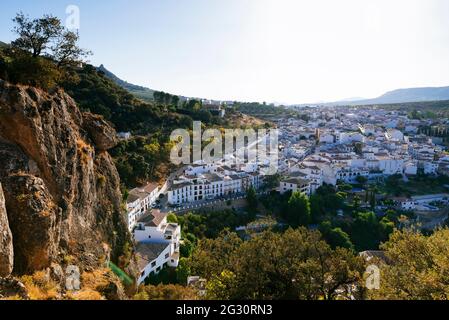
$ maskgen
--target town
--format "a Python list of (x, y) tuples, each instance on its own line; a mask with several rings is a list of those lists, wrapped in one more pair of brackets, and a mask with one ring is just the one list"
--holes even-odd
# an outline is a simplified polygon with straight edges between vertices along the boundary
[[(336, 187), (345, 184), (353, 187), (347, 190), (354, 197), (364, 198), (370, 188), (380, 185), (387, 179), (392, 177), (405, 184), (419, 176), (426, 177), (449, 175), (449, 156), (441, 138), (431, 135), (432, 131), (423, 132), (422, 128), (428, 127), (436, 121), (428, 119), (415, 119), (405, 112), (384, 109), (375, 107), (300, 108), (301, 118), (278, 117), (270, 119), (279, 130), (279, 143), (275, 186), (266, 183), (269, 178), (265, 173), (269, 164), (262, 161), (244, 162), (235, 160), (237, 152), (212, 163), (199, 162), (179, 168), (162, 186), (154, 183), (130, 191), (127, 202), (129, 230), (134, 234), (142, 273), (139, 283), (143, 283), (149, 274), (156, 274), (164, 267), (177, 267), (179, 260), (179, 248), (182, 243), (180, 225), (167, 222), (168, 213), (183, 214), (203, 209), (216, 210), (226, 206), (224, 202), (235, 204), (234, 208), (244, 201), (249, 188), (259, 193), (276, 192), (280, 194), (299, 192), (310, 197), (324, 185)], [(400, 211), (417, 213), (415, 220), (435, 228), (446, 222), (449, 186), (444, 185), (434, 190), (426, 188), (415, 193), (374, 195), (376, 205), (372, 206), (372, 198), (364, 200), (380, 215), (392, 208)], [(447, 124), (443, 118), (441, 125)]]

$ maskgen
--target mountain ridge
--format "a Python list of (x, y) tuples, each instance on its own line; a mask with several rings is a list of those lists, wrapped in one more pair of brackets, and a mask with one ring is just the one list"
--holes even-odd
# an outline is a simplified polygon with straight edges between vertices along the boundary
[[(445, 87), (426, 87), (404, 88), (389, 91), (379, 97), (371, 99), (353, 100), (342, 100), (334, 102), (322, 103), (316, 103), (311, 105), (321, 105), (330, 106), (349, 105), (353, 106), (362, 105), (385, 104), (393, 104), (404, 103), (419, 102), (442, 101), (449, 100), (449, 86)], [(300, 105), (306, 105), (305, 103)]]
[[(154, 96), (153, 98), (154, 93), (160, 91), (130, 83), (122, 79), (117, 76), (112, 72), (106, 68), (102, 63), (97, 69), (99, 71), (103, 73), (108, 78), (124, 89), (127, 90), (136, 97), (146, 101), (150, 102), (154, 101)], [(220, 104), (224, 102), (228, 104), (231, 104), (235, 101), (229, 100), (224, 101), (204, 98), (196, 97), (189, 97), (181, 95), (171, 94), (180, 98), (180, 101), (197, 100), (206, 101), (212, 104)]]
[(112, 72), (107, 69), (106, 68), (102, 63), (97, 69), (100, 72), (104, 73), (105, 76), (114, 82), (118, 85), (132, 93), (138, 97), (144, 100), (149, 100), (149, 101), (153, 100), (153, 97), (155, 90), (141, 86), (133, 84), (121, 79)]

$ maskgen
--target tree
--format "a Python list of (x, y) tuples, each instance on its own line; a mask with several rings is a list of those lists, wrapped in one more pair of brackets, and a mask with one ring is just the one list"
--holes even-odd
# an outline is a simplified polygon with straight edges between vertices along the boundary
[(311, 219), (311, 214), (310, 203), (308, 197), (304, 194), (300, 192), (294, 192), (288, 202), (288, 206), (287, 213), (285, 217), (288, 222), (294, 227), (301, 226), (306, 226), (310, 223)]
[(247, 190), (246, 199), (248, 206), (248, 211), (251, 213), (256, 213), (258, 205), (258, 200), (256, 190), (252, 187)]
[(178, 267), (176, 269), (176, 279), (178, 284), (185, 285), (187, 284), (188, 277), (189, 277), (191, 273), (190, 271), (190, 267), (186, 258), (181, 258), (179, 261)]
[(377, 202), (376, 195), (376, 190), (373, 189), (371, 192), (370, 203), (371, 209), (374, 210), (376, 206)]
[(178, 218), (176, 214), (171, 213), (171, 215), (170, 213), (167, 217), (167, 222), (170, 223), (179, 223)]
[(194, 289), (178, 285), (160, 285), (156, 286), (148, 285), (140, 288), (138, 293), (134, 296), (134, 300), (193, 300), (197, 300), (198, 296)]
[(334, 229), (330, 221), (325, 221), (320, 225), (319, 229), (327, 243), (334, 249), (338, 247), (354, 250), (354, 246), (348, 234), (338, 227)]
[(11, 43), (12, 47), (21, 50), (26, 51), (31, 53), (33, 57), (39, 57), (51, 46), (51, 42), (55, 40), (60, 36), (64, 29), (59, 19), (51, 15), (45, 15), (41, 18), (31, 20), (22, 13), (18, 13), (12, 21), (16, 24), (12, 30), (20, 37)]
[(172, 96), (171, 104), (176, 107), (178, 107), (179, 102), (180, 100), (179, 96)]
[(268, 189), (266, 190), (274, 189), (278, 187), (281, 179), (281, 176), (278, 174), (274, 174), (276, 175), (272, 175), (265, 177), (264, 184), (264, 188)]
[(428, 237), (414, 230), (396, 231), (391, 236), (389, 241), (382, 245), (381, 249), (385, 252), (386, 259), (385, 263), (379, 262), (382, 277), (380, 283), (381, 289), (369, 292), (369, 298), (375, 299), (404, 300), (447, 300), (449, 291), (449, 274), (447, 271), (449, 268), (449, 229), (445, 228), (437, 231)]
[(225, 270), (218, 275), (214, 275), (207, 283), (206, 287), (207, 297), (205, 298), (212, 300), (230, 300), (233, 298), (232, 294), (235, 290), (238, 284), (236, 282), (236, 276), (232, 271)]
[(389, 239), (389, 235), (394, 231), (394, 223), (385, 218), (379, 221), (375, 214), (372, 212), (364, 212), (362, 213), (356, 213), (354, 221), (350, 228), (350, 235), (353, 243), (358, 251), (373, 250), (378, 250), (380, 243)]
[(356, 154), (361, 155), (362, 155), (363, 151), (363, 143), (355, 143), (354, 146), (354, 150)]
[(366, 177), (362, 176), (358, 176), (357, 175), (356, 180), (360, 185), (365, 185), (368, 181), (368, 179)]
[(70, 31), (65, 31), (59, 35), (57, 42), (53, 48), (53, 58), (57, 63), (57, 67), (75, 67), (81, 64), (87, 56), (91, 55), (92, 52), (82, 49), (76, 45), (79, 40), (79, 33)]
[(356, 194), (353, 198), (353, 209), (356, 211), (360, 208), (361, 200), (359, 196), (357, 195)]
[(321, 195), (317, 194), (313, 194), (310, 198), (311, 217), (312, 223), (318, 223), (322, 217), (326, 214), (326, 210), (325, 210), (323, 198)]
[(184, 239), (182, 244), (180, 246), (180, 251), (181, 257), (185, 257), (186, 258), (190, 257), (195, 247), (194, 243), (191, 241), (187, 239)]
[[(221, 299), (255, 299), (259, 300), (274, 299), (307, 299), (311, 300), (326, 299), (346, 299), (350, 297), (349, 289), (361, 281), (364, 264), (363, 260), (348, 250), (341, 248), (334, 250), (322, 240), (319, 232), (301, 228), (296, 230), (290, 229), (283, 233), (277, 233), (269, 231), (254, 235), (246, 242), (234, 242), (233, 247), (225, 246), (228, 250), (215, 253), (214, 249), (219, 248), (222, 243), (226, 243), (235, 236), (224, 234), (217, 239), (201, 242), (194, 256), (190, 261), (193, 265), (191, 274), (197, 274), (209, 281), (208, 287), (213, 291), (210, 298)], [(197, 257), (201, 257), (202, 261), (198, 262)]]
[(79, 39), (79, 34), (68, 30), (64, 28), (59, 18), (49, 15), (45, 15), (41, 18), (31, 20), (22, 13), (18, 13), (12, 21), (16, 24), (13, 31), (20, 37), (11, 43), (12, 48), (17, 50), (31, 53), (33, 58), (44, 56), (56, 61), (57, 67), (71, 67), (76, 66), (82, 63), (84, 58), (92, 53), (77, 46)]
[(197, 250), (194, 251), (189, 263), (192, 274), (200, 275), (210, 280), (214, 275), (218, 275), (225, 270), (231, 270), (231, 263), (230, 261), (232, 253), (236, 251), (242, 243), (242, 241), (237, 234), (228, 231), (224, 231), (215, 239), (204, 239), (199, 241)]

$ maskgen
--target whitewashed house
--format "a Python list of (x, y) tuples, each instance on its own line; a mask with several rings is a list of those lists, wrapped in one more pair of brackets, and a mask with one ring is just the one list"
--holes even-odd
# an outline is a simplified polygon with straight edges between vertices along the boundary
[(294, 193), (298, 191), (306, 195), (310, 196), (312, 191), (311, 190), (311, 181), (302, 177), (300, 177), (304, 175), (300, 174), (293, 175), (289, 177), (281, 180), (280, 185), (280, 189), (281, 195), (290, 191)]
[(162, 213), (158, 210), (147, 211), (139, 220), (136, 228), (134, 232), (134, 239), (136, 242), (136, 258), (141, 273), (138, 280), (138, 285), (142, 284), (149, 275), (153, 274), (158, 274), (164, 267), (177, 267), (179, 263), (180, 249), (181, 227), (177, 224), (167, 222), (167, 214)]
[(394, 129), (388, 129), (385, 135), (387, 139), (387, 140), (396, 141), (404, 141), (404, 135), (401, 131)]
[(136, 188), (130, 191), (128, 197), (126, 207), (127, 205), (127, 209), (128, 227), (131, 232), (135, 226), (137, 221), (146, 211), (150, 209), (152, 205), (156, 202), (160, 194), (159, 185), (155, 183), (151, 183), (141, 188)]

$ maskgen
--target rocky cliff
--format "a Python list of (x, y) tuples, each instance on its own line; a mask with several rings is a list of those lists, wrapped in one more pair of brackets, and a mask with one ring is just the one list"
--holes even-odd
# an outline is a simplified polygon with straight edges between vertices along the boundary
[[(106, 150), (116, 145), (115, 131), (102, 119), (94, 115), (81, 113), (73, 99), (62, 91), (48, 93), (32, 87), (12, 85), (0, 80), (0, 181), (3, 186), (5, 208), (2, 207), (2, 198), (0, 194), (0, 253), (8, 252), (7, 259), (0, 259), (0, 275), (10, 272), (8, 261), (14, 254), (13, 274), (29, 273), (49, 267), (53, 263), (66, 264), (70, 262), (86, 270), (92, 269), (102, 265), (109, 258), (117, 262), (125, 244), (130, 239), (121, 206), (120, 180), (113, 162)], [(12, 233), (13, 253), (8, 250)], [(6, 207), (7, 218), (4, 213)]]
[(2, 188), (0, 183), (0, 277), (5, 277), (10, 275), (12, 271), (13, 265), (13, 252), (12, 235), (10, 230), (9, 225)]

